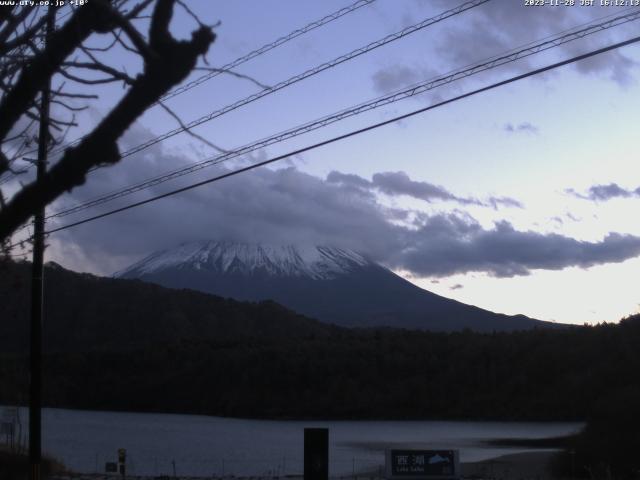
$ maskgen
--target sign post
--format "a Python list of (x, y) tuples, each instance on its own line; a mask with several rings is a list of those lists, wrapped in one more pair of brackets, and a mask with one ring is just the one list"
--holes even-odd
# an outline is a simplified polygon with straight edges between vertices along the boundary
[(4, 435), (6, 438), (6, 443), (10, 448), (14, 448), (14, 439), (15, 431), (14, 424), (10, 422), (2, 422), (0, 425), (0, 435)]
[(328, 440), (329, 432), (327, 428), (304, 428), (304, 480), (328, 480), (329, 471), (328, 452)]
[(122, 477), (124, 477), (126, 473), (126, 449), (122, 448), (121, 448), (119, 449), (118, 450), (118, 463), (119, 471)]
[(434, 479), (442, 480), (449, 479), (458, 479), (460, 475), (459, 454), (459, 450), (422, 450), (398, 449), (398, 450), (386, 450), (386, 477), (389, 480)]

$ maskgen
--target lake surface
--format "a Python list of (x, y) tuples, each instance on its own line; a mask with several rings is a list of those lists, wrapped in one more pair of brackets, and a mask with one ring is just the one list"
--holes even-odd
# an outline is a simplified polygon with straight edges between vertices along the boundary
[[(104, 412), (57, 409), (43, 409), (43, 450), (63, 462), (71, 469), (84, 473), (104, 471), (105, 462), (116, 461), (118, 448), (127, 448), (127, 473), (141, 475), (172, 475), (174, 466), (178, 475), (271, 475), (298, 474), (302, 472), (303, 445), (303, 428), (308, 427), (329, 427), (330, 457), (330, 476), (345, 476), (381, 468), (384, 462), (384, 448), (403, 447), (442, 449), (459, 449), (462, 462), (476, 461), (528, 450), (520, 448), (498, 448), (485, 445), (484, 441), (497, 438), (542, 438), (570, 434), (581, 428), (580, 423), (465, 422), (435, 421), (271, 421), (236, 419), (189, 415)], [(22, 419), (29, 418), (26, 410), (22, 409)]]

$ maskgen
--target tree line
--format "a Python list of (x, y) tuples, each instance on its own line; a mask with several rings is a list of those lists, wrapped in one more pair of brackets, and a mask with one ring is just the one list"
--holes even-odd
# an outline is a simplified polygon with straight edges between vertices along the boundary
[[(635, 451), (640, 439), (640, 315), (631, 316), (615, 324), (510, 332), (478, 333), (470, 331), (440, 333), (391, 329), (348, 329), (322, 324), (295, 314), (271, 302), (243, 303), (189, 291), (175, 291), (139, 282), (83, 276), (58, 268), (46, 274), (57, 286), (59, 329), (57, 346), (45, 355), (44, 394), (46, 406), (87, 409), (185, 413), (253, 418), (346, 419), (586, 420), (585, 432), (571, 440), (563, 465), (578, 465), (575, 475), (607, 475), (613, 471), (623, 476), (640, 468)], [(0, 349), (0, 404), (24, 403), (28, 385), (26, 349)], [(6, 325), (21, 320), (20, 281), (0, 276), (3, 318), (0, 324), (0, 345), (5, 345), (20, 328), (6, 329)], [(84, 330), (99, 329), (103, 338), (99, 343)], [(82, 297), (91, 307), (79, 305)]]

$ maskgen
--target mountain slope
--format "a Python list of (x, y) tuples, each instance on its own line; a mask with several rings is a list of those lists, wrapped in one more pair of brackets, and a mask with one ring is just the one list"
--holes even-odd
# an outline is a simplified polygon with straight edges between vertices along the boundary
[(352, 251), (324, 246), (309, 247), (238, 244), (208, 241), (183, 244), (176, 248), (155, 253), (117, 274), (120, 278), (136, 278), (174, 288), (189, 288), (239, 300), (253, 301), (271, 299), (302, 314), (327, 322), (343, 326), (376, 327), (384, 326), (389, 327), (450, 331), (468, 328), (478, 331), (507, 331), (554, 325), (520, 315), (510, 316), (495, 313), (449, 299), (419, 288), (385, 268)]
[[(46, 313), (44, 325), (45, 348), (49, 351), (85, 351), (94, 349), (120, 351), (188, 340), (236, 341), (249, 338), (270, 339), (302, 338), (328, 335), (331, 327), (292, 312), (272, 302), (246, 303), (189, 290), (175, 290), (135, 280), (105, 278), (71, 272), (55, 264), (48, 264), (45, 270), (44, 308)], [(1, 262), (0, 270), (0, 350), (4, 352), (26, 352), (28, 344), (30, 263)]]

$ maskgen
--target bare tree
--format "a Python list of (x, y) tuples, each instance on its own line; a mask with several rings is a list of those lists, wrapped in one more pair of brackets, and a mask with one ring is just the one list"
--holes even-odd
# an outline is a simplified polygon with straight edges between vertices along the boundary
[[(24, 185), (6, 202), (0, 191), (0, 242), (4, 242), (40, 208), (48, 204), (64, 193), (84, 183), (88, 172), (97, 167), (117, 163), (120, 159), (117, 141), (133, 122), (166, 93), (184, 80), (197, 65), (198, 58), (205, 55), (215, 38), (212, 27), (204, 25), (181, 0), (92, 0), (72, 8), (70, 15), (45, 39), (45, 27), (48, 15), (57, 15), (54, 7), (47, 10), (23, 6), (0, 6), (0, 175), (20, 174), (19, 162), (38, 140), (32, 133), (40, 118), (39, 97), (43, 88), (51, 78), (56, 80), (52, 89), (52, 101), (63, 114), (50, 119), (48, 143), (51, 147), (62, 142), (67, 131), (75, 125), (75, 113), (97, 97), (86, 90), (87, 86), (121, 81), (126, 91), (119, 101), (81, 141), (66, 149), (59, 160), (49, 169), (41, 180)], [(198, 24), (188, 40), (177, 40), (169, 31), (176, 4), (183, 7)], [(114, 49), (125, 50), (141, 60), (141, 69), (135, 76), (108, 64), (109, 54)], [(101, 46), (95, 46), (96, 35), (106, 39)], [(149, 26), (145, 34), (138, 26), (140, 21)]]

